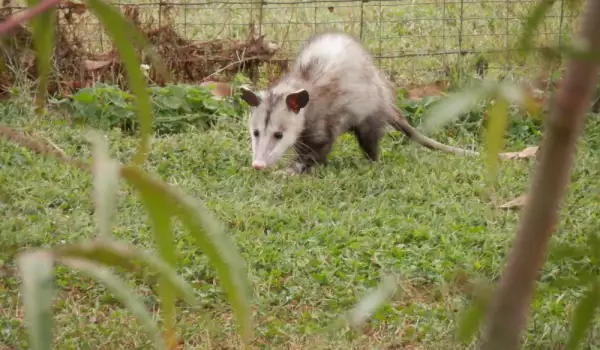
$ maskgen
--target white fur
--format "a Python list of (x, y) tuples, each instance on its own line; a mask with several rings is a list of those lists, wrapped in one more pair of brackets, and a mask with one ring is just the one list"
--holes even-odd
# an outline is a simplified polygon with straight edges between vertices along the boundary
[[(322, 123), (327, 115), (333, 113), (342, 117), (335, 133), (335, 137), (344, 132), (352, 125), (356, 125), (366, 118), (377, 113), (383, 104), (393, 105), (394, 97), (385, 79), (376, 68), (370, 56), (354, 38), (343, 33), (331, 32), (318, 35), (305, 42), (289, 74), (269, 91), (261, 91), (256, 93), (262, 101), (257, 107), (253, 108), (249, 124), (249, 131), (252, 139), (253, 163), (267, 167), (278, 161), (288, 149), (294, 145), (304, 128), (305, 114), (310, 113), (309, 123), (315, 124), (310, 126), (314, 132), (322, 132), (323, 128), (316, 124)], [(285, 96), (301, 89), (307, 89), (310, 97), (307, 107), (302, 109), (296, 115), (285, 106)], [(266, 116), (269, 93), (284, 96), (280, 103), (272, 108), (268, 130), (263, 130)], [(343, 96), (330, 99), (319, 96), (329, 89), (333, 81)], [(301, 73), (304, 69), (309, 71), (308, 82), (301, 78)], [(283, 138), (277, 141), (273, 138), (274, 132), (283, 132)], [(258, 139), (253, 136), (254, 129), (259, 129), (260, 133)]]
[(309, 43), (311, 49), (303, 50), (297, 59), (298, 65), (308, 65), (317, 59), (321, 64), (321, 71), (327, 71), (333, 69), (335, 65), (339, 64), (340, 58), (344, 56), (348, 50), (348, 46), (354, 44), (353, 40), (346, 36), (342, 36), (335, 33), (328, 33), (319, 37), (311, 43)]

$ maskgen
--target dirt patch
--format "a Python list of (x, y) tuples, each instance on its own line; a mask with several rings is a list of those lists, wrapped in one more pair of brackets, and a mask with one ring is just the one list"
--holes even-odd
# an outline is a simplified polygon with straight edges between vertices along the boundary
[[(185, 38), (177, 31), (170, 21), (169, 8), (165, 6), (162, 13), (160, 24), (156, 25), (151, 21), (141, 23), (139, 9), (131, 5), (123, 6), (123, 12), (146, 37), (160, 55), (174, 82), (185, 83), (200, 83), (207, 80), (216, 81), (230, 81), (234, 74), (240, 72), (252, 78), (257, 74), (260, 65), (271, 60), (279, 48), (276, 44), (267, 40), (264, 35), (257, 35), (250, 25), (247, 38), (243, 40), (215, 39), (199, 42), (192, 41)], [(92, 17), (84, 4), (67, 1), (61, 4), (56, 14), (56, 41), (52, 59), (52, 72), (49, 87), (49, 93), (66, 95), (82, 87), (88, 87), (98, 82), (120, 85), (122, 89), (127, 89), (127, 79), (124, 64), (119, 60), (118, 52), (112, 42), (104, 52), (94, 52), (84, 45), (83, 30)], [(18, 26), (2, 38), (0, 81), (0, 96), (6, 96), (8, 91), (18, 79), (25, 78), (30, 81), (35, 81), (38, 77), (35, 52), (30, 30), (24, 26)], [(148, 65), (147, 76), (155, 84), (164, 85), (165, 81), (152, 66), (148, 54), (138, 52), (143, 64)], [(0, 21), (13, 14), (9, 7), (4, 7), (0, 13)]]

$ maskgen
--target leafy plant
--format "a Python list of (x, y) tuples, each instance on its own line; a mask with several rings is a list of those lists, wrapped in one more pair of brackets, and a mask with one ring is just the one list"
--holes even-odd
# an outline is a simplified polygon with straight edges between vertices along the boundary
[[(543, 125), (540, 118), (536, 118), (537, 110), (532, 108), (523, 110), (522, 108), (511, 106), (507, 109), (508, 117), (508, 124), (505, 129), (508, 138), (507, 143), (514, 144), (519, 147), (536, 142), (541, 135)], [(495, 100), (491, 98), (482, 98), (475, 103), (470, 109), (465, 110), (460, 121), (450, 124), (444, 124), (435, 130), (442, 131), (448, 135), (455, 135), (459, 133), (466, 133), (478, 135), (483, 126), (485, 128), (492, 119), (487, 117), (490, 109), (494, 106)], [(410, 122), (413, 125), (417, 126), (423, 123), (428, 116), (437, 105), (445, 106), (446, 100), (440, 96), (427, 96), (417, 100), (400, 99), (399, 104), (400, 109)]]
[[(205, 86), (188, 85), (180, 84), (176, 85), (170, 84), (163, 87), (155, 86), (147, 88), (154, 115), (153, 126), (157, 134), (169, 134), (183, 132), (190, 125), (202, 128), (210, 127), (220, 120), (227, 118), (239, 118), (244, 115), (246, 106), (238, 95), (226, 96), (219, 100), (214, 98), (211, 87)], [(84, 88), (71, 96), (54, 102), (58, 105), (68, 106), (74, 120), (102, 129), (120, 128), (129, 134), (139, 131), (139, 127), (133, 95), (113, 85), (98, 83), (94, 87)]]
[[(84, 271), (102, 281), (138, 316), (158, 347), (174, 344), (173, 311), (175, 296), (184, 296), (190, 303), (194, 301), (187, 285), (176, 277), (174, 266), (175, 256), (170, 221), (174, 217), (180, 220), (214, 263), (238, 319), (245, 341), (250, 335), (250, 317), (242, 262), (235, 249), (206, 210), (161, 181), (156, 180), (139, 170), (149, 148), (149, 137), (153, 127), (151, 95), (156, 101), (154, 107), (185, 114), (192, 109), (188, 93), (177, 92), (147, 89), (142, 78), (136, 53), (130, 43), (145, 47), (145, 42), (129, 21), (110, 6), (99, 0), (87, 0), (109, 31), (128, 70), (132, 95), (103, 91), (117, 100), (98, 103), (98, 110), (116, 108), (127, 115), (124, 121), (132, 121), (134, 113), (138, 118), (141, 142), (133, 165), (121, 165), (110, 158), (101, 137), (91, 136), (94, 147), (94, 193), (98, 228), (101, 234), (98, 240), (85, 245), (70, 245), (21, 254), (19, 261), (23, 281), (26, 315), (34, 349), (49, 348), (51, 343), (51, 265), (56, 262)], [(519, 232), (515, 253), (511, 255), (509, 267), (495, 305), (502, 305), (503, 300), (511, 306), (504, 314), (492, 314), (491, 343), (504, 341), (509, 343), (503, 347), (514, 348), (522, 323), (522, 318), (536, 270), (539, 266), (561, 195), (560, 191), (570, 168), (570, 159), (586, 100), (569, 95), (579, 81), (588, 82), (594, 74), (585, 73), (581, 67), (597, 72), (597, 66), (575, 61), (570, 66), (573, 77), (561, 92), (566, 101), (577, 101), (572, 105), (574, 125), (561, 121), (565, 115), (557, 114), (553, 118), (562, 123), (563, 128), (551, 127), (545, 143), (551, 151), (545, 151), (531, 202), (526, 211), (525, 224)], [(530, 96), (512, 85), (485, 82), (471, 90), (460, 92), (431, 105), (424, 127), (433, 128), (460, 117), (479, 105), (482, 100), (494, 100), (494, 107), (489, 114), (493, 119), (486, 133), (489, 177), (496, 175), (497, 163), (493, 160), (502, 147), (502, 133), (506, 131), (508, 115), (513, 103), (528, 108)], [(119, 178), (123, 178), (138, 190), (148, 212), (160, 258), (151, 259), (149, 254), (115, 241), (110, 236), (110, 215)], [(159, 292), (162, 299), (167, 341), (163, 341), (157, 328), (135, 297), (107, 267), (118, 266), (133, 270), (136, 260), (154, 268), (161, 278)], [(597, 286), (593, 284), (577, 310), (574, 330), (569, 346), (575, 346), (590, 323), (592, 311), (597, 307)], [(50, 68), (48, 62), (53, 37), (44, 33), (49, 19), (43, 13), (34, 29), (41, 73), (40, 88), (44, 91), (45, 76)], [(351, 313), (354, 324), (359, 324), (385, 300), (392, 287), (378, 289), (376, 298), (368, 298)], [(58, 0), (51, 0), (37, 5), (32, 1), (30, 10), (20, 17), (21, 22), (58, 4)], [(541, 13), (551, 8), (542, 3), (529, 21), (523, 42), (529, 43)], [(578, 47), (556, 49), (571, 56), (593, 61), (597, 56)], [(600, 10), (597, 3), (591, 2), (587, 34), (597, 31), (591, 24)], [(461, 328), (461, 338), (466, 339), (478, 323), (466, 316), (467, 326)], [(33, 148), (32, 143), (1, 129), (2, 135)], [(479, 302), (471, 316), (479, 319), (483, 306)], [(509, 293), (506, 288), (513, 279), (520, 283), (512, 284), (519, 292)], [(202, 108), (214, 111), (215, 105), (201, 101)], [(565, 143), (561, 144), (560, 131), (569, 131)], [(415, 114), (424, 111), (418, 106), (410, 106)], [(74, 162), (86, 170), (90, 170), (86, 164)], [(10, 19), (5, 23), (17, 23), (18, 19)], [(41, 153), (54, 154), (40, 147)], [(0, 32), (10, 29), (5, 24)], [(568, 108), (557, 113), (567, 114)], [(524, 276), (520, 270), (530, 274)]]
[[(459, 328), (460, 339), (464, 341), (476, 330), (484, 309), (488, 312), (487, 327), (479, 347), (483, 349), (517, 349), (519, 342), (519, 337), (531, 299), (538, 270), (543, 264), (546, 250), (568, 179), (576, 141), (585, 117), (585, 111), (590, 105), (590, 98), (593, 92), (600, 61), (597, 53), (600, 49), (600, 41), (596, 33), (600, 30), (597, 24), (597, 17), (600, 13), (600, 4), (591, 2), (583, 19), (581, 37), (572, 45), (545, 49), (563, 54), (570, 58), (564, 81), (554, 102), (542, 149), (539, 167), (516, 239), (515, 244), (509, 257), (507, 268), (489, 305), (485, 300), (477, 299), (467, 311)], [(455, 94), (432, 109), (425, 125), (431, 130), (459, 117), (475, 106), (479, 100), (493, 96), (497, 103), (488, 115), (491, 120), (486, 137), (488, 141), (486, 155), (490, 180), (497, 173), (497, 156), (502, 147), (502, 137), (507, 128), (508, 102), (518, 102), (522, 105), (532, 105), (528, 95), (516, 87), (501, 83), (486, 82), (475, 88)], [(598, 287), (595, 278), (575, 311), (572, 331), (567, 344), (570, 349), (576, 348), (591, 324), (594, 313), (599, 304)], [(519, 43), (523, 54), (531, 51), (533, 34), (554, 2), (550, 0), (541, 0), (528, 18)], [(586, 45), (577, 45), (583, 41)]]
[[(251, 334), (251, 315), (249, 307), (249, 290), (244, 273), (244, 263), (233, 244), (216, 221), (201, 204), (161, 181), (153, 178), (138, 168), (145, 160), (149, 147), (149, 137), (153, 128), (151, 96), (155, 96), (155, 105), (167, 110), (198, 111), (212, 111), (212, 115), (233, 115), (233, 107), (224, 107), (206, 98), (209, 89), (185, 88), (148, 89), (144, 81), (136, 48), (152, 52), (145, 38), (123, 14), (110, 5), (100, 0), (84, 1), (99, 18), (111, 36), (126, 67), (131, 94), (107, 86), (82, 91), (75, 99), (80, 113), (101, 119), (107, 113), (108, 124), (123, 122), (139, 126), (141, 142), (132, 165), (122, 165), (110, 158), (103, 136), (93, 133), (89, 136), (94, 149), (92, 166), (68, 157), (50, 146), (4, 126), (0, 127), (1, 136), (40, 153), (53, 156), (94, 174), (94, 200), (96, 207), (95, 216), (100, 235), (96, 241), (80, 245), (69, 245), (26, 252), (19, 255), (18, 264), (23, 281), (22, 287), (27, 325), (29, 329), (32, 349), (48, 349), (52, 347), (52, 265), (57, 262), (84, 272), (104, 283), (138, 318), (157, 348), (172, 348), (176, 341), (174, 324), (175, 298), (183, 296), (189, 303), (195, 303), (195, 298), (189, 285), (178, 277), (175, 271), (176, 254), (171, 224), (173, 218), (179, 219), (214, 265), (223, 287), (237, 317), (243, 342), (247, 343)], [(110, 232), (110, 224), (119, 178), (123, 178), (140, 193), (142, 201), (148, 212), (159, 257), (112, 239)], [(55, 0), (46, 0), (41, 2), (29, 1), (29, 8), (18, 16), (10, 18), (0, 25), (0, 35), (20, 23), (36, 16), (34, 30), (40, 76), (40, 89), (44, 97), (50, 68), (50, 59), (54, 38), (49, 32), (53, 10), (48, 11), (59, 3)], [(139, 263), (152, 268), (159, 276), (159, 292), (164, 331), (160, 331), (143, 304), (109, 267), (119, 266), (134, 271)], [(160, 72), (163, 64), (154, 53), (153, 59)], [(38, 99), (38, 103), (44, 103), (45, 99)], [(139, 120), (133, 124), (134, 115)]]

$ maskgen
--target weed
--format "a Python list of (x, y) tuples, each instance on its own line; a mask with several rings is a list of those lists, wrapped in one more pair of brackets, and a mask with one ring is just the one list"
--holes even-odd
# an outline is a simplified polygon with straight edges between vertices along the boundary
[[(208, 86), (185, 85), (168, 85), (164, 87), (153, 86), (148, 88), (154, 113), (154, 128), (158, 135), (185, 132), (191, 126), (203, 130), (213, 126), (218, 121), (225, 118), (238, 118), (244, 115), (245, 110), (244, 105), (238, 96), (226, 96), (217, 101)], [(139, 130), (135, 107), (133, 103), (134, 96), (128, 92), (123, 91), (116, 86), (100, 83), (93, 87), (81, 89), (71, 96), (55, 100), (55, 104), (68, 107), (75, 122), (84, 123), (95, 128), (106, 130), (118, 128), (127, 133), (132, 133)]]

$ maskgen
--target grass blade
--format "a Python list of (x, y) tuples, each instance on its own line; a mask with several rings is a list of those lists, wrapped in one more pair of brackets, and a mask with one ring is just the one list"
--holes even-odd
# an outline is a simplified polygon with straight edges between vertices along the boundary
[(122, 242), (108, 241), (103, 240), (88, 243), (76, 244), (56, 248), (52, 251), (57, 256), (63, 258), (73, 258), (91, 260), (98, 263), (111, 266), (118, 266), (133, 272), (140, 265), (145, 265), (163, 277), (162, 282), (169, 285), (171, 289), (175, 290), (178, 295), (183, 298), (191, 305), (196, 305), (198, 302), (190, 285), (178, 275), (175, 269), (165, 262), (151, 253), (146, 252), (126, 243)]
[(92, 171), (94, 179), (93, 197), (96, 206), (95, 213), (95, 217), (100, 233), (100, 237), (107, 238), (111, 236), (111, 219), (113, 212), (113, 206), (118, 186), (120, 165), (117, 162), (110, 158), (109, 153), (108, 146), (104, 137), (100, 134), (96, 132), (92, 132), (87, 136), (93, 147), (92, 153), (93, 159)]
[(567, 341), (565, 348), (565, 350), (573, 350), (577, 348), (592, 324), (593, 319), (597, 309), (600, 304), (600, 286), (597, 280), (592, 282), (590, 287), (579, 301), (575, 309), (572, 324), (572, 330)]
[[(161, 258), (171, 266), (175, 266), (175, 246), (170, 221), (172, 215), (172, 211), (168, 201), (164, 201), (160, 192), (151, 186), (139, 188), (143, 203), (148, 212), (153, 230), (154, 236)], [(158, 291), (161, 298), (162, 306), (161, 310), (165, 324), (169, 344), (175, 344), (176, 340), (173, 333), (173, 322), (175, 310), (175, 295), (173, 290), (169, 284), (161, 277)]]
[(157, 349), (167, 349), (165, 342), (157, 325), (153, 322), (151, 314), (146, 310), (145, 306), (119, 277), (106, 268), (94, 263), (82, 259), (66, 258), (59, 258), (58, 261), (70, 267), (84, 272), (101, 282), (114, 294), (120, 299), (123, 303), (139, 320), (145, 329), (149, 337), (153, 339)]
[(499, 154), (504, 145), (504, 134), (508, 125), (508, 101), (503, 96), (499, 96), (495, 101), (494, 105), (490, 109), (488, 115), (488, 126), (486, 132), (486, 160), (488, 169), (489, 183), (492, 184), (496, 175), (499, 162), (498, 154)]
[(149, 151), (150, 135), (152, 132), (152, 116), (150, 100), (143, 74), (140, 65), (141, 63), (131, 43), (130, 38), (132, 34), (132, 26), (128, 19), (120, 12), (115, 8), (101, 0), (85, 0), (88, 5), (99, 18), (111, 37), (113, 38), (121, 59), (125, 65), (127, 72), (129, 87), (135, 96), (136, 109), (140, 122), (140, 130), (141, 134), (140, 145), (134, 159), (134, 164), (140, 164), (144, 162)]
[(52, 255), (44, 252), (37, 252), (33, 253), (25, 253), (19, 256), (17, 262), (23, 282), (22, 285), (24, 312), (30, 333), (31, 349), (35, 350), (52, 349), (52, 330), (53, 326), (52, 315), (52, 303), (54, 294), (53, 281), (53, 262)]
[(248, 297), (250, 290), (245, 277), (245, 263), (233, 244), (225, 234), (221, 226), (210, 214), (208, 210), (174, 188), (162, 182), (152, 179), (141, 172), (135, 167), (123, 167), (122, 172), (123, 177), (140, 191), (159, 198), (167, 205), (171, 207), (174, 213), (183, 223), (197, 242), (199, 246), (215, 266), (221, 284), (227, 295), (237, 319), (243, 339), (248, 340), (252, 333), (251, 322), (251, 314)]
[[(55, 8), (51, 8), (32, 18), (33, 36), (34, 46), (37, 52), (37, 64), (39, 79), (38, 93), (36, 97), (36, 103), (38, 111), (42, 111), (46, 99), (51, 67), (51, 61), (52, 53), (55, 41), (55, 18), (56, 12)], [(27, 0), (27, 3), (30, 8), (40, 4), (41, 0)]]

